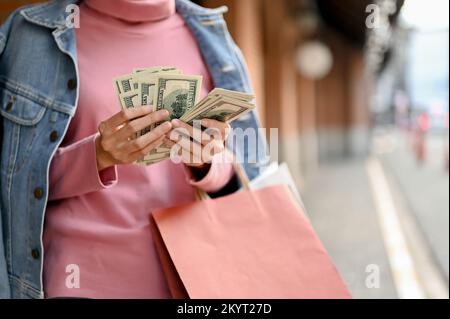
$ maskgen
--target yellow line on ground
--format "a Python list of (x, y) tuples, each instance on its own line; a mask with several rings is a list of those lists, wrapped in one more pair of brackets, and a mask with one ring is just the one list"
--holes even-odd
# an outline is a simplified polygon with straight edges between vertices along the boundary
[(367, 170), (378, 215), (379, 222), (395, 285), (399, 298), (404, 299), (420, 299), (425, 298), (425, 293), (419, 282), (416, 269), (403, 232), (401, 226), (398, 213), (396, 209), (388, 181), (381, 163), (375, 158), (370, 158), (367, 163)]

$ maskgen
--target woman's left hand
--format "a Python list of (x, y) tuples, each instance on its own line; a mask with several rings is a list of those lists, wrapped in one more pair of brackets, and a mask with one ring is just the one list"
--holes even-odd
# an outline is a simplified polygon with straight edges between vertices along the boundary
[(218, 154), (222, 153), (225, 149), (225, 142), (231, 129), (229, 124), (209, 119), (205, 119), (201, 121), (201, 125), (207, 129), (203, 131), (199, 128), (191, 126), (179, 120), (172, 120), (173, 130), (168, 134), (168, 138), (165, 142), (165, 146), (172, 148), (171, 154), (176, 154), (187, 166), (195, 168), (201, 168), (206, 166), (211, 163), (213, 157)]

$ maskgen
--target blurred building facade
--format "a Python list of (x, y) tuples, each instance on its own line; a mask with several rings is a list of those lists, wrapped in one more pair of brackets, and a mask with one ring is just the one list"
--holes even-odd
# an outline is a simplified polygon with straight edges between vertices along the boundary
[(41, 2), (45, 2), (44, 1), (34, 0), (4, 0), (0, 1), (0, 22), (2, 23), (8, 16), (12, 11), (21, 6), (33, 3)]
[[(230, 9), (226, 17), (231, 32), (247, 59), (258, 99), (259, 109), (265, 128), (280, 128), (280, 157), (289, 164), (300, 185), (307, 174), (312, 173), (322, 163), (354, 156), (363, 156), (368, 153), (370, 144), (370, 120), (367, 77), (365, 75), (364, 54), (366, 7), (372, 1), (350, 0), (344, 1), (326, 0), (322, 1), (290, 0), (277, 1), (271, 0), (206, 0), (197, 2), (207, 6), (227, 5)], [(331, 52), (332, 64), (330, 71), (313, 78), (308, 74), (302, 74), (298, 67), (298, 60), (304, 58), (311, 67), (324, 62), (314, 56), (301, 57), (301, 48), (317, 41)]]

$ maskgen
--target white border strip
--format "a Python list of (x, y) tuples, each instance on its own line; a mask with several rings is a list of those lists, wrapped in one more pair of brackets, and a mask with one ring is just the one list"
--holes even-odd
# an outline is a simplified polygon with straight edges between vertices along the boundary
[(419, 282), (417, 274), (412, 257), (402, 230), (399, 218), (385, 173), (379, 161), (375, 158), (370, 158), (367, 163), (367, 170), (378, 215), (379, 222), (395, 285), (398, 295), (400, 299), (422, 299), (426, 297), (423, 289)]

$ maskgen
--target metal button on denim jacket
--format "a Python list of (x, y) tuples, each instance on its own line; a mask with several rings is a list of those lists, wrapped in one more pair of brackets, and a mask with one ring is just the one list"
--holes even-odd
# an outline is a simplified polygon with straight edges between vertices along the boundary
[[(76, 109), (78, 98), (78, 77), (75, 34), (73, 30), (65, 25), (67, 5), (79, 2), (72, 0), (58, 0), (48, 3), (29, 6), (16, 10), (0, 28), (0, 133), (0, 285), (0, 298), (40, 298), (44, 297), (42, 285), (42, 238), (44, 215), (47, 203), (49, 166), (52, 158), (64, 136)], [(197, 40), (216, 87), (247, 92), (251, 91), (248, 74), (241, 53), (229, 35), (222, 15), (227, 9), (223, 7), (216, 9), (205, 9), (186, 0), (177, 0), (177, 10), (185, 20)], [(257, 153), (257, 163), (245, 163), (244, 167), (251, 179), (259, 174), (266, 160), (265, 142), (260, 141), (258, 149), (245, 149), (237, 144), (236, 154), (241, 160)], [(245, 118), (232, 124), (233, 128), (258, 128), (257, 114), (253, 112)]]

